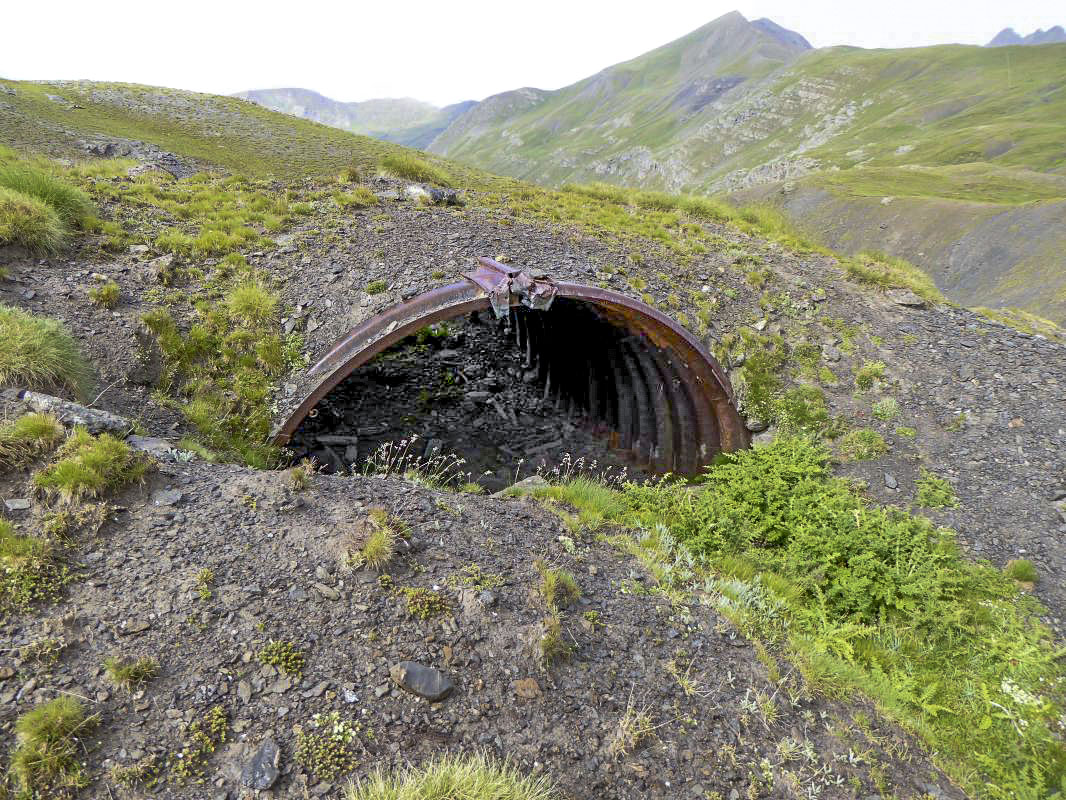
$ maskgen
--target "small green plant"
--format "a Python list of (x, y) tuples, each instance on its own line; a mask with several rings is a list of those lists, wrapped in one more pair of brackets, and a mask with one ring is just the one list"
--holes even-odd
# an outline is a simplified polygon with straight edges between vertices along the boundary
[(57, 664), (65, 644), (62, 640), (46, 637), (30, 643), (18, 649), (18, 660), (25, 665), (31, 665), (38, 668), (47, 668)]
[(916, 501), (919, 506), (927, 508), (954, 508), (960, 504), (953, 488), (949, 482), (922, 468), (920, 476), (916, 483)]
[(419, 767), (411, 767), (390, 773), (380, 768), (348, 789), (345, 800), (451, 800), (461, 798), (465, 800), (560, 800), (561, 796), (547, 776), (524, 776), (511, 763), (494, 761), (484, 754), (445, 754), (431, 759)]
[(362, 171), (358, 164), (351, 164), (342, 169), (338, 177), (338, 181), (346, 183), (359, 183), (362, 179)]
[(139, 688), (157, 675), (159, 671), (159, 665), (155, 659), (148, 657), (142, 657), (135, 660), (125, 660), (112, 656), (105, 660), (104, 665), (108, 678), (115, 685), (131, 692)]
[(612, 734), (608, 750), (611, 755), (617, 757), (624, 757), (631, 753), (652, 737), (655, 729), (648, 711), (646, 707), (636, 708), (631, 697), (624, 712)]
[(504, 584), (503, 574), (483, 572), (480, 566), (476, 563), (471, 563), (464, 566), (458, 575), (449, 576), (448, 584), (452, 586), (463, 585), (473, 588), (479, 591), (498, 588)]
[(396, 544), (402, 535), (402, 525), (394, 521), (385, 509), (370, 509), (364, 525), (364, 538), (360, 545), (350, 544), (347, 550), (346, 565), (350, 567), (365, 567), (379, 571), (383, 570), (392, 560), (395, 554)]
[(91, 288), (88, 290), (88, 296), (93, 303), (107, 309), (113, 309), (118, 305), (121, 295), (121, 290), (118, 284), (113, 281), (109, 281), (100, 286)]
[(857, 370), (855, 377), (855, 383), (857, 388), (861, 391), (867, 391), (873, 388), (876, 383), (883, 380), (886, 366), (882, 361), (875, 361), (873, 362), (865, 362), (861, 368)]
[(35, 602), (56, 600), (63, 586), (70, 580), (68, 569), (57, 560), (53, 545), (47, 540), (17, 533), (11, 522), (0, 518), (0, 613), (12, 610), (26, 610)]
[(537, 559), (533, 564), (540, 576), (539, 591), (549, 610), (553, 612), (567, 607), (580, 598), (581, 592), (575, 578), (570, 572), (560, 569), (548, 567), (543, 560)]
[[(358, 738), (363, 729), (361, 723), (353, 723), (341, 717), (338, 711), (312, 715), (310, 722), (311, 732), (300, 729), (296, 733), (295, 760), (319, 781), (331, 781), (354, 770), (359, 764), (357, 750)], [(372, 730), (364, 734), (372, 738)]]
[(895, 434), (903, 438), (914, 439), (917, 435), (917, 431), (915, 428), (906, 426), (900, 426), (895, 429)]
[(66, 228), (56, 211), (42, 201), (23, 193), (0, 187), (0, 245), (7, 244), (19, 245), (35, 253), (54, 253), (61, 249), (66, 242), (68, 234)]
[(439, 592), (424, 588), (405, 587), (401, 590), (406, 599), (407, 609), (410, 615), (422, 620), (434, 619), (451, 613), (451, 609), (444, 595)]
[(396, 177), (416, 181), (435, 184), (441, 186), (449, 186), (454, 182), (448, 173), (424, 160), (406, 153), (397, 153), (386, 156), (381, 162), (381, 167), (383, 171)]
[(107, 433), (94, 437), (82, 428), (76, 428), (57, 452), (57, 460), (34, 475), (34, 482), (36, 486), (68, 503), (99, 496), (119, 489), (141, 478), (149, 468), (147, 457), (133, 450), (123, 441)]
[(1027, 559), (1011, 559), (1005, 565), (1003, 571), (1006, 576), (1011, 579), (1020, 583), (1031, 584), (1035, 584), (1038, 579), (1038, 572), (1033, 562)]
[(15, 723), (15, 748), (11, 756), (10, 771), (19, 799), (34, 800), (53, 797), (82, 788), (88, 784), (88, 778), (84, 773), (81, 761), (82, 744), (80, 739), (95, 722), (95, 716), (88, 717), (81, 702), (75, 698), (65, 695), (40, 705), (21, 716)]
[(224, 708), (220, 705), (216, 705), (206, 712), (203, 717), (190, 723), (185, 732), (183, 747), (170, 765), (172, 775), (177, 783), (183, 784), (193, 780), (202, 780), (207, 761), (220, 745), (227, 741), (229, 730), (228, 719)]
[(565, 640), (561, 621), (556, 613), (544, 620), (543, 625), (543, 631), (537, 643), (539, 658), (544, 668), (548, 669), (561, 661), (567, 660), (573, 652), (571, 647)]
[(301, 492), (310, 487), (316, 471), (314, 461), (310, 459), (304, 459), (301, 463), (289, 469), (288, 472), (289, 483), (292, 489), (297, 492)]
[(80, 399), (87, 397), (92, 381), (92, 372), (73, 337), (63, 325), (52, 319), (35, 316), (23, 310), (0, 305), (0, 385), (21, 386), (40, 391), (69, 393)]
[(371, 295), (383, 293), (387, 287), (387, 282), (381, 279), (377, 279), (367, 284), (365, 288), (366, 293)]
[(872, 408), (872, 412), (875, 418), (886, 422), (894, 419), (900, 414), (898, 402), (893, 398), (887, 397), (875, 402)]
[(212, 588), (215, 578), (214, 572), (208, 568), (203, 568), (198, 572), (196, 581), (197, 591), (201, 601), (205, 602), (211, 599), (213, 595)]
[(64, 438), (65, 429), (52, 414), (32, 412), (0, 424), (0, 468), (20, 467), (35, 457), (51, 450)]
[(133, 764), (113, 766), (110, 772), (110, 778), (114, 782), (128, 790), (145, 789), (152, 789), (157, 785), (160, 775), (160, 765), (156, 754), (149, 754)]
[(888, 446), (881, 434), (871, 429), (858, 429), (843, 435), (839, 442), (839, 451), (842, 458), (848, 461), (861, 461), (873, 459), (888, 452)]
[(486, 493), (485, 487), (476, 482), (465, 482), (459, 487), (459, 491), (465, 494), (481, 495)]
[(258, 653), (258, 659), (262, 664), (273, 666), (290, 676), (301, 676), (305, 665), (305, 655), (290, 641), (271, 640)]
[(266, 287), (254, 281), (249, 281), (233, 287), (225, 296), (224, 302), (229, 313), (235, 319), (248, 324), (256, 326), (272, 323), (277, 315), (278, 305), (278, 297)]

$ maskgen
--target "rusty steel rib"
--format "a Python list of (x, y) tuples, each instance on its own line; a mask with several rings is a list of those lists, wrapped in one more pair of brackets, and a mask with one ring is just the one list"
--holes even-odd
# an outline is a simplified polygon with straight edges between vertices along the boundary
[[(733, 451), (747, 446), (750, 438), (736, 409), (732, 387), (723, 369), (691, 332), (653, 307), (616, 291), (567, 282), (556, 282), (541, 271), (516, 269), (482, 257), (476, 268), (457, 282), (436, 288), (394, 306), (356, 326), (327, 352), (307, 373), (319, 381), (275, 432), (274, 442), (284, 446), (319, 402), (352, 372), (388, 348), (430, 324), (491, 308), (499, 319), (510, 315), (517, 344), (529, 366), (536, 370), (561, 408), (594, 416), (612, 447), (630, 451), (632, 459), (658, 473), (697, 474), (719, 450)], [(586, 332), (554, 330), (548, 321), (590, 327)], [(559, 301), (567, 310), (550, 313)]]

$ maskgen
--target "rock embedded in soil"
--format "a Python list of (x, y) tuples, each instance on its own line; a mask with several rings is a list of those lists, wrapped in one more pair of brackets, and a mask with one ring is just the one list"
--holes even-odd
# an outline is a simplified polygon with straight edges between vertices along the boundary
[(261, 745), (251, 760), (243, 769), (241, 775), (241, 782), (244, 786), (257, 790), (264, 790), (269, 789), (273, 786), (280, 774), (278, 767), (280, 756), (280, 750), (277, 744), (273, 739), (268, 737)]
[(445, 674), (438, 670), (412, 661), (403, 661), (393, 665), (390, 669), (390, 675), (395, 683), (405, 690), (432, 702), (437, 702), (444, 699), (450, 694), (454, 687), (451, 681)]

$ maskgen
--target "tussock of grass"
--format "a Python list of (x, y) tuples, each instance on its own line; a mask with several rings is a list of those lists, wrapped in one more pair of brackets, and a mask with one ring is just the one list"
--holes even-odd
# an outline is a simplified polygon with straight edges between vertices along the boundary
[(467, 755), (456, 754), (440, 756), (421, 766), (389, 773), (380, 769), (368, 777), (348, 789), (346, 800), (472, 800), (556, 800), (560, 798), (550, 780), (543, 776), (534, 777), (522, 775), (517, 768), (505, 762), (494, 761), (481, 754)]
[(273, 322), (276, 318), (278, 306), (278, 297), (268, 289), (256, 282), (247, 282), (234, 287), (226, 294), (224, 302), (230, 315), (240, 321), (252, 325), (265, 325)]
[(92, 372), (77, 344), (67, 329), (57, 321), (43, 317), (38, 317), (20, 309), (0, 305), (0, 384), (11, 386), (22, 386), (41, 391), (66, 393), (82, 399), (88, 394), (92, 381)]
[(134, 451), (124, 442), (107, 433), (94, 437), (82, 428), (77, 428), (58, 452), (56, 461), (34, 475), (34, 482), (37, 487), (67, 502), (73, 502), (102, 495), (119, 489), (141, 478), (148, 469), (147, 459), (141, 454)]
[(397, 525), (393, 522), (387, 513), (380, 509), (371, 509), (366, 521), (368, 532), (362, 544), (348, 554), (348, 566), (365, 567), (380, 571), (391, 562), (395, 554), (396, 544), (401, 535)]
[(60, 422), (51, 414), (32, 412), (0, 425), (0, 467), (7, 468), (22, 466), (32, 458), (53, 448), (64, 438), (65, 430)]
[(863, 461), (873, 459), (888, 452), (888, 445), (881, 434), (871, 429), (858, 429), (847, 433), (842, 436), (839, 443), (839, 451), (842, 458), (848, 461)]
[(1007, 577), (1020, 583), (1035, 584), (1038, 579), (1038, 572), (1033, 562), (1027, 559), (1011, 559), (1005, 566), (1003, 572)]
[(371, 190), (365, 187), (359, 187), (347, 192), (338, 192), (333, 194), (333, 199), (341, 209), (346, 209), (351, 208), (356, 209), (369, 207), (378, 205), (379, 201), (376, 194)]
[(158, 662), (149, 657), (144, 657), (134, 660), (124, 660), (117, 657), (109, 657), (103, 664), (109, 679), (115, 685), (132, 692), (156, 676), (159, 670)]
[(87, 717), (81, 701), (69, 696), (63, 696), (38, 706), (18, 719), (15, 724), (16, 746), (11, 758), (10, 770), (17, 792), (16, 797), (30, 799), (52, 797), (84, 787), (88, 782), (80, 761), (82, 751), (78, 737), (86, 732), (94, 721), (94, 717)]
[(0, 165), (0, 186), (40, 200), (53, 209), (64, 224), (71, 227), (80, 226), (85, 221), (93, 217), (95, 210), (93, 202), (85, 192), (50, 173), (31, 164), (17, 162)]
[(534, 562), (534, 566), (541, 578), (539, 591), (550, 611), (555, 611), (567, 607), (578, 600), (581, 594), (580, 589), (573, 575), (569, 572), (561, 569), (548, 567), (543, 560), (539, 559)]
[(839, 263), (848, 277), (860, 283), (887, 288), (907, 288), (926, 301), (935, 304), (944, 302), (944, 298), (929, 275), (913, 264), (904, 260), (881, 253), (863, 252), (855, 256), (839, 259)]
[(92, 302), (106, 309), (113, 309), (117, 306), (121, 296), (121, 291), (119, 285), (113, 281), (109, 281), (100, 286), (89, 289), (88, 296)]
[(387, 156), (381, 160), (381, 168), (387, 173), (400, 178), (447, 187), (452, 185), (453, 179), (448, 173), (424, 160), (407, 153), (395, 153)]
[(55, 253), (65, 244), (67, 237), (67, 229), (56, 211), (40, 200), (17, 191), (0, 187), (0, 245), (7, 244), (19, 245), (37, 253)]

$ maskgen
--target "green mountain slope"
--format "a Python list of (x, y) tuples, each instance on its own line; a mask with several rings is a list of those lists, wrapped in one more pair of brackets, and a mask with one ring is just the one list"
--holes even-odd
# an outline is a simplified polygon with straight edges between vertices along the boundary
[(589, 181), (770, 201), (789, 213), (802, 229), (843, 250), (882, 249), (911, 259), (928, 271), (952, 300), (992, 306), (1015, 304), (1062, 322), (1065, 318), (1066, 268), (1060, 255), (1066, 232), (1061, 220), (1066, 167), (1066, 44), (988, 48), (953, 45), (897, 50), (864, 50), (845, 46), (811, 51), (765, 21), (749, 22), (735, 12), (661, 48), (558, 91), (521, 90), (490, 98), (459, 118), (430, 145), (430, 151), (546, 185)]
[[(335, 175), (342, 167), (354, 166), (373, 171), (384, 157), (408, 152), (404, 147), (273, 111), (242, 99), (147, 86), (83, 81), (71, 82), (21, 82), (0, 80), (0, 141), (13, 147), (59, 157), (84, 156), (87, 148), (116, 144), (138, 148), (144, 144), (194, 160), (253, 176), (320, 177)], [(482, 186), (500, 183), (497, 177), (431, 156), (424, 156), (464, 183)]]
[(319, 122), (353, 132), (414, 147), (425, 147), (457, 117), (469, 109), (473, 102), (459, 103), (441, 108), (412, 98), (377, 99), (361, 102), (340, 102), (306, 89), (293, 88), (242, 91), (234, 96), (251, 101), (270, 109)]

